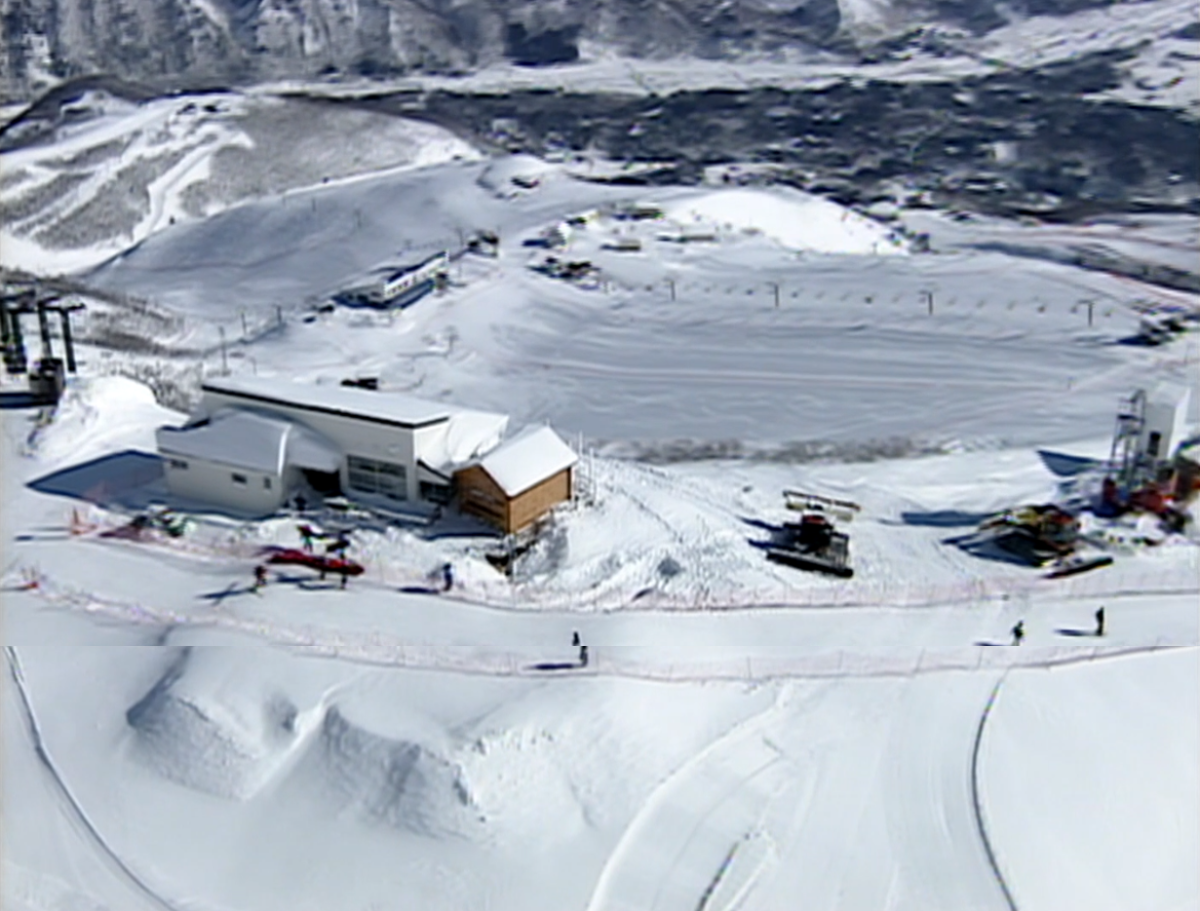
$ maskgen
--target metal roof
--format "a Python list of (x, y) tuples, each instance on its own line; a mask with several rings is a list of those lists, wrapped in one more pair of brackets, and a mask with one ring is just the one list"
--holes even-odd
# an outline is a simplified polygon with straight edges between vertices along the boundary
[(262, 407), (285, 406), (367, 420), (404, 427), (421, 427), (448, 420), (459, 409), (396, 392), (371, 390), (337, 385), (300, 383), (276, 377), (255, 377), (210, 378), (204, 381), (201, 391), (233, 396)]

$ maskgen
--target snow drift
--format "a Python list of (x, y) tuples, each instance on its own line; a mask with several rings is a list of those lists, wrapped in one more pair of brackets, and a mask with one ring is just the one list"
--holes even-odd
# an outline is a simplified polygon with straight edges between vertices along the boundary
[(122, 376), (71, 379), (50, 421), (37, 428), (27, 441), (27, 454), (35, 453), (44, 464), (51, 465), (67, 460), (80, 461), (112, 451), (118, 444), (153, 452), (156, 448), (154, 429), (163, 423), (180, 423), (184, 415), (157, 404), (153, 392), (144, 384)]

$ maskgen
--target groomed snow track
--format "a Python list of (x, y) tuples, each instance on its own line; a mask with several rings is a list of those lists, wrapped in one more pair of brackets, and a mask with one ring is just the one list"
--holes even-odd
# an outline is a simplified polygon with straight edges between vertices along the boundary
[(94, 846), (105, 865), (126, 885), (160, 911), (185, 911), (182, 907), (174, 904), (165, 898), (123, 860), (98, 829), (77, 799), (47, 749), (26, 683), (17, 650), (14, 646), (5, 646), (5, 658), (26, 721), (32, 747), (60, 799), (60, 804), (82, 833)]

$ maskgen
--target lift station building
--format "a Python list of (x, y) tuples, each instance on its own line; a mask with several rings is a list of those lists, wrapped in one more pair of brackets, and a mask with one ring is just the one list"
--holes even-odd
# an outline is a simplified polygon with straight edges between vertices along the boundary
[(204, 381), (200, 406), (184, 426), (158, 428), (157, 443), (169, 490), (180, 499), (217, 505), (238, 513), (264, 515), (276, 511), (298, 493), (345, 496), (366, 506), (392, 512), (423, 514), (458, 497), (463, 509), (506, 531), (519, 530), (571, 495), (575, 453), (548, 427), (534, 427), (503, 443), (508, 416), (428, 401), (400, 393), (347, 386), (298, 383), (276, 378), (224, 377)]
[(390, 507), (443, 503), (451, 499), (452, 469), (498, 446), (509, 420), (505, 415), (469, 410), (393, 392), (332, 385), (302, 384), (274, 378), (242, 377), (205, 380), (199, 410), (184, 427), (158, 429), (157, 441), (170, 491), (180, 496), (254, 513), (272, 512), (305, 487), (324, 495), (344, 494), (367, 505)]

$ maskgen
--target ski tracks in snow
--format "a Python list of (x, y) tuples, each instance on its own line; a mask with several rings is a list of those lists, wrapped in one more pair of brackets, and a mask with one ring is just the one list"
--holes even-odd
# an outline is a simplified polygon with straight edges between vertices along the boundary
[(787, 907), (847, 909), (918, 908), (927, 911), (1015, 911), (978, 817), (974, 786), (975, 744), (997, 687), (995, 673), (936, 678), (825, 683), (786, 689), (775, 706), (730, 731), (682, 767), (651, 795), (616, 847), (598, 881), (587, 911), (733, 911)]

